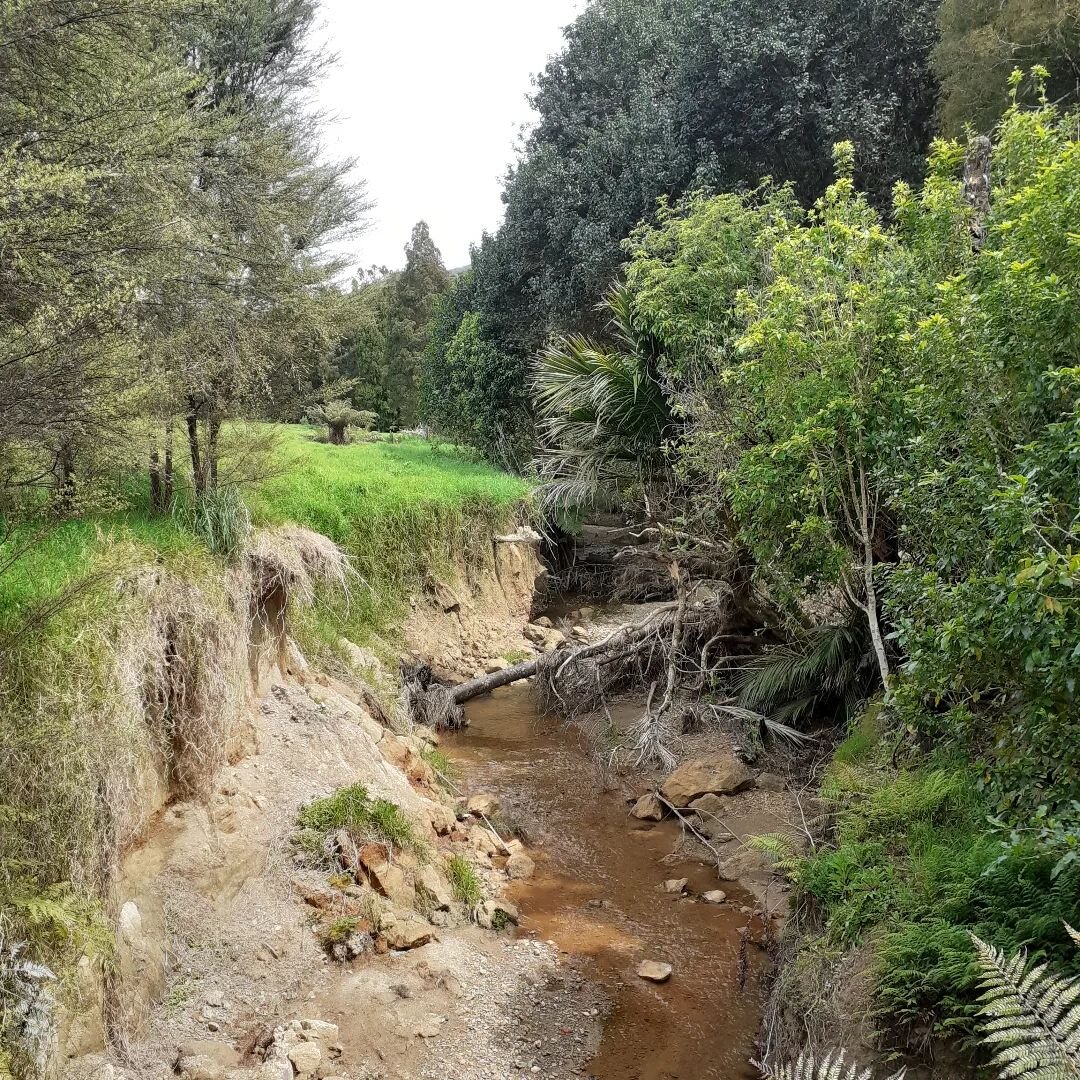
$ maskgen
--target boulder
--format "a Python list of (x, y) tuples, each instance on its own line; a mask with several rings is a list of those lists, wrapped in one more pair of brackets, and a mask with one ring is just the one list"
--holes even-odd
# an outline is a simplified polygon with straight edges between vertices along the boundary
[(299, 1077), (310, 1077), (315, 1075), (322, 1064), (323, 1056), (320, 1047), (314, 1042), (300, 1042), (287, 1049), (287, 1056)]
[(680, 808), (688, 807), (692, 801), (706, 794), (733, 794), (752, 785), (754, 781), (753, 774), (732, 752), (720, 751), (703, 755), (683, 763), (661, 784), (660, 793), (673, 805)]
[(535, 871), (535, 864), (533, 859), (528, 855), (522, 852), (518, 852), (511, 855), (506, 864), (506, 870), (509, 877), (515, 880), (526, 880), (532, 877)]
[(724, 902), (728, 895), (722, 890), (717, 889), (715, 890), (710, 890), (702, 894), (702, 899), (708, 903), (719, 904)]
[(688, 878), (667, 879), (663, 884), (663, 888), (665, 892), (673, 894), (681, 894), (685, 892), (688, 882)]
[(560, 631), (554, 628), (549, 630), (545, 636), (544, 645), (545, 651), (551, 651), (558, 648), (566, 642), (566, 636)]
[(488, 661), (483, 668), (485, 674), (493, 674), (507, 669), (510, 665), (506, 658), (499, 657)]
[(663, 983), (669, 980), (673, 972), (672, 966), (667, 963), (647, 960), (642, 962), (637, 969), (638, 977), (656, 983)]
[(499, 803), (496, 797), (487, 793), (479, 793), (470, 797), (466, 805), (469, 813), (479, 817), (485, 816), (490, 817), (497, 813), (499, 808)]
[(336, 1024), (318, 1019), (301, 1019), (297, 1023), (301, 1036), (309, 1041), (317, 1041), (332, 1044), (338, 1041), (340, 1032)]
[(550, 618), (546, 616), (540, 616), (533, 622), (537, 626), (549, 630), (554, 628), (554, 624)]
[(520, 918), (517, 908), (509, 902), (504, 900), (488, 900), (483, 903), (477, 911), (476, 918), (479, 925), (488, 929), (495, 927), (500, 923), (508, 923), (517, 924)]
[(697, 814), (696, 828), (707, 838), (724, 842), (733, 838), (728, 828), (723, 824), (725, 817), (731, 814), (731, 803), (728, 799), (712, 794), (707, 794), (692, 801), (688, 807)]
[(476, 825), (468, 832), (468, 841), (475, 850), (483, 855), (492, 856), (499, 853), (499, 849), (487, 828), (481, 825)]
[(740, 881), (759, 882), (766, 881), (773, 875), (773, 868), (770, 858), (763, 852), (743, 845), (719, 867), (719, 875), (722, 881)]
[(586, 644), (591, 640), (587, 629), (583, 626), (579, 625), (575, 625), (572, 629), (571, 634), (572, 638), (584, 644)]
[(391, 949), (400, 950), (408, 950), (420, 947), (431, 941), (433, 934), (432, 926), (412, 919), (405, 919), (384, 930), (385, 939)]
[(663, 818), (665, 809), (656, 794), (650, 792), (641, 796), (634, 805), (630, 813), (632, 817), (641, 820), (659, 821)]
[(788, 787), (787, 782), (784, 777), (776, 773), (766, 771), (760, 773), (756, 779), (756, 786), (764, 790), (771, 791), (784, 791)]
[(241, 1059), (239, 1053), (230, 1045), (224, 1042), (207, 1040), (190, 1040), (180, 1045), (178, 1058), (174, 1065), (174, 1071), (185, 1080), (222, 1080), (227, 1069), (239, 1066)]
[(528, 624), (523, 629), (522, 633), (526, 640), (536, 645), (543, 646), (546, 636), (546, 630), (542, 625)]
[(448, 884), (436, 868), (430, 864), (425, 864), (415, 872), (415, 890), (418, 898), (426, 902), (426, 908), (433, 910), (449, 910), (452, 902), (452, 895)]
[(457, 819), (452, 809), (437, 803), (430, 803), (427, 808), (428, 815), (433, 829), (437, 835), (444, 836), (453, 831)]
[(415, 890), (406, 878), (402, 867), (391, 862), (389, 851), (385, 844), (371, 843), (360, 848), (357, 853), (357, 861), (363, 875), (373, 889), (396, 905), (403, 907), (412, 907), (415, 901)]

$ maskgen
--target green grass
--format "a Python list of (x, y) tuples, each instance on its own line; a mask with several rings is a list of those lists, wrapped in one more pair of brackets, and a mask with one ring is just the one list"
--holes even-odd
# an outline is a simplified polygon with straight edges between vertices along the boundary
[(519, 503), (529, 492), (524, 481), (448, 449), (438, 449), (421, 439), (408, 438), (399, 442), (368, 442), (337, 446), (315, 441), (316, 429), (298, 425), (278, 426), (277, 474), (259, 485), (250, 503), (257, 519), (276, 523), (292, 521), (315, 529), (346, 545), (355, 531), (358, 517), (382, 518), (415, 511), (417, 507), (456, 510), (470, 504), (509, 508)]
[(195, 557), (207, 554), (201, 540), (170, 517), (152, 517), (147, 513), (132, 509), (110, 515), (98, 515), (40, 526), (28, 525), (18, 529), (0, 547), (0, 564), (7, 567), (0, 575), (0, 629), (13, 630), (25, 620), (37, 606), (92, 576), (93, 571), (101, 566), (101, 557), (127, 546), (133, 554), (141, 551), (149, 563), (176, 556)]
[(348, 553), (359, 578), (348, 598), (337, 598), (295, 620), (295, 632), (305, 650), (327, 657), (335, 653), (342, 635), (360, 644), (379, 644), (379, 637), (396, 639), (409, 596), (421, 590), (431, 576), (451, 576), (455, 561), (474, 562), (490, 555), (490, 536), (509, 527), (529, 493), (527, 483), (449, 449), (438, 449), (420, 439), (335, 446), (315, 441), (316, 429), (299, 426), (278, 426), (277, 472), (247, 495), (255, 523), (296, 523), (328, 535)]
[(483, 899), (483, 892), (480, 880), (473, 866), (462, 855), (455, 855), (448, 861), (446, 869), (448, 879), (455, 897), (471, 911), (479, 906)]
[[(401, 612), (409, 590), (416, 588), (429, 570), (446, 569), (453, 555), (489, 542), (491, 529), (505, 525), (528, 495), (527, 483), (449, 449), (437, 449), (420, 439), (333, 446), (313, 441), (317, 429), (298, 425), (260, 425), (276, 444), (267, 479), (239, 488), (257, 526), (296, 523), (326, 534), (346, 549), (369, 588), (356, 588), (348, 612), (340, 611), (337, 630), (384, 631)], [(64, 522), (22, 526), (0, 548), (0, 629), (15, 627), (31, 608), (61, 594), (85, 575), (103, 553), (129, 542), (144, 548), (149, 562), (174, 554), (209, 555), (211, 547), (228, 556), (234, 547), (235, 524), (221, 511), (201, 527), (199, 516), (183, 509), (168, 517), (149, 514), (146, 486), (140, 478), (125, 479), (114, 493), (121, 507), (111, 514), (99, 512)]]
[[(395, 850), (408, 850), (418, 857), (425, 857), (429, 854), (427, 842), (416, 834), (415, 828), (398, 806), (386, 799), (371, 799), (364, 785), (356, 784), (341, 789), (302, 808), (298, 815), (298, 822), (309, 838), (313, 835), (323, 838), (340, 829), (345, 829), (359, 840), (374, 838), (383, 841)], [(315, 848), (308, 840), (301, 840), (305, 848)]]
[[(64, 887), (79, 905), (100, 893), (121, 825), (117, 802), (128, 815), (141, 796), (132, 783), (153, 747), (172, 765), (168, 732), (152, 728), (116, 663), (127, 639), (142, 639), (149, 606), (167, 604), (178, 622), (213, 650), (215, 625), (227, 628), (235, 610), (226, 564), (238, 554), (249, 512), (255, 526), (295, 523), (327, 534), (347, 551), (360, 577), (348, 596), (323, 596), (314, 610), (289, 612), (303, 649), (328, 658), (342, 635), (392, 651), (409, 596), (422, 588), (431, 575), (450, 575), (455, 565), (491, 557), (491, 534), (511, 524), (528, 492), (526, 483), (459, 455), (413, 439), (335, 447), (313, 441), (313, 429), (279, 425), (236, 425), (228, 434), (222, 477), (262, 476), (238, 486), (247, 507), (223, 500), (193, 513), (183, 490), (176, 513), (159, 517), (149, 513), (147, 477), (134, 472), (94, 496), (97, 509), (71, 521), (0, 522), (0, 777), (0, 921), (9, 933), (33, 937), (36, 957), (59, 963), (64, 947), (36, 949), (58, 939), (54, 889)], [(367, 834), (423, 855), (427, 850), (397, 806), (365, 797), (352, 807)], [(276, 464), (238, 449), (253, 432), (264, 447), (276, 440)], [(205, 670), (209, 657), (193, 647), (191, 661)], [(341, 803), (311, 813), (350, 810)], [(321, 833), (309, 828), (305, 835), (317, 841)]]
[(457, 765), (444, 752), (433, 746), (425, 746), (421, 752), (422, 759), (435, 771), (437, 780), (445, 787), (451, 787), (460, 777), (460, 771)]

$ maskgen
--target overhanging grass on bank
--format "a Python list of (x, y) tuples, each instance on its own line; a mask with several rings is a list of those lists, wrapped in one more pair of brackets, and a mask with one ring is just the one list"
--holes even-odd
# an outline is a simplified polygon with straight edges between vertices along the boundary
[[(243, 642), (249, 595), (238, 588), (249, 566), (229, 567), (225, 558), (211, 553), (187, 512), (155, 517), (149, 513), (145, 477), (130, 476), (102, 499), (117, 509), (64, 521), (17, 525), (0, 547), (0, 939), (31, 942), (29, 954), (63, 969), (100, 930), (95, 907), (123, 844), (130, 841), (150, 805), (148, 789), (159, 772), (171, 783), (200, 768), (209, 773), (223, 743), (215, 728), (229, 710), (231, 686), (179, 717), (168, 693), (188, 694), (195, 682), (216, 692), (215, 666), (246, 672)], [(294, 613), (307, 647), (332, 646), (343, 633), (360, 642), (399, 624), (409, 593), (462, 559), (490, 557), (492, 531), (510, 524), (527, 493), (527, 484), (449, 450), (437, 450), (418, 440), (333, 447), (315, 441), (311, 429), (274, 427), (280, 446), (257, 484), (240, 485), (256, 525), (296, 523), (326, 534), (347, 551), (364, 583), (355, 582), (348, 601), (327, 592), (313, 611)], [(173, 641), (179, 645), (180, 665), (169, 665)], [(8, 1033), (0, 1029), (0, 1061)], [(230, 647), (238, 650), (228, 665), (223, 658)], [(9, 977), (0, 964), (0, 992)], [(384, 832), (396, 823), (384, 814)]]
[[(438, 448), (417, 438), (334, 446), (317, 441), (317, 429), (294, 425), (264, 425), (277, 440), (277, 449), (266, 465), (267, 479), (240, 487), (256, 524), (300, 524), (327, 535), (350, 553), (361, 576), (376, 590), (356, 589), (349, 625), (358, 632), (367, 617), (384, 624), (405, 602), (401, 589), (420, 583), (429, 569), (445, 569), (454, 545), (471, 542), (475, 529), (506, 525), (528, 494), (526, 482), (471, 459), (451, 448)], [(145, 482), (140, 478), (122, 483), (123, 507), (113, 513), (95, 513), (56, 524), (19, 529), (0, 550), (0, 628), (12, 629), (26, 614), (91, 576), (99, 556), (128, 542), (138, 545), (150, 561), (175, 555), (210, 556), (182, 515), (151, 516)]]
[(334, 446), (317, 440), (316, 429), (292, 426), (282, 427), (276, 472), (252, 491), (248, 499), (257, 522), (294, 522), (328, 535), (350, 555), (359, 578), (347, 601), (318, 606), (296, 626), (305, 647), (332, 646), (342, 634), (363, 644), (375, 634), (391, 634), (399, 622), (409, 595), (421, 588), (429, 576), (449, 573), (455, 560), (474, 561), (489, 553), (492, 534), (510, 525), (529, 492), (526, 482), (447, 448), (440, 449), (418, 438)]

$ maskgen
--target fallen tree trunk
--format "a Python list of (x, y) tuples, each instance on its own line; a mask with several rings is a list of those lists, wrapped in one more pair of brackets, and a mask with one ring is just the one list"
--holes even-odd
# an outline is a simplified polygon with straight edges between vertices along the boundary
[(448, 686), (435, 681), (430, 668), (423, 667), (404, 674), (408, 709), (414, 721), (439, 729), (464, 727), (463, 704), (473, 698), (538, 674), (545, 675), (555, 683), (567, 668), (576, 663), (605, 654), (631, 653), (667, 625), (671, 612), (675, 608), (673, 604), (655, 610), (645, 620), (622, 627), (598, 642), (574, 648), (563, 648), (453, 686)]
[(490, 692), (498, 688), (529, 677), (536, 673), (543, 658), (537, 657), (531, 660), (524, 661), (495, 672), (476, 677), (454, 687), (451, 692), (454, 702), (460, 705), (474, 697)]

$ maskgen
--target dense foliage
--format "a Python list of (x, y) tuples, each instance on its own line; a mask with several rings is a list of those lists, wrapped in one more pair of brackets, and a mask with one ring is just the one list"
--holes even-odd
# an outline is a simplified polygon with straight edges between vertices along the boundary
[(425, 222), (417, 222), (405, 250), (406, 262), (403, 271), (372, 270), (354, 279), (351, 293), (342, 300), (344, 334), (334, 348), (317, 357), (306, 394), (317, 397), (344, 391), (355, 407), (376, 413), (382, 430), (414, 427), (418, 420), (420, 365), (436, 303), (449, 286), (450, 278)]
[(421, 414), (437, 435), (474, 447), (490, 460), (519, 471), (527, 464), (532, 450), (532, 426), (529, 418), (528, 363), (524, 357), (504, 354), (494, 342), (488, 326), (479, 313), (467, 307), (475, 294), (475, 282), (471, 270), (458, 280), (438, 304), (421, 375)]
[[(856, 4), (802, 0), (765, 4), (742, 0), (596, 0), (567, 28), (565, 48), (537, 78), (534, 106), (540, 115), (505, 183), (505, 224), (473, 251), (470, 309), (480, 315), (487, 338), (512, 371), (553, 332), (597, 325), (590, 312), (606, 290), (621, 260), (620, 243), (641, 219), (652, 214), (658, 198), (701, 188), (724, 190), (754, 185), (763, 174), (795, 182), (800, 198), (813, 200), (828, 184), (832, 143), (850, 138), (858, 149), (856, 177), (881, 200), (897, 178), (916, 179), (931, 133), (936, 88), (929, 68), (938, 0), (860, 0)], [(439, 339), (444, 350), (456, 326)]]
[(943, 0), (939, 14), (941, 37), (932, 62), (941, 84), (940, 120), (946, 135), (957, 136), (969, 125), (982, 132), (990, 131), (1007, 103), (1007, 79), (1014, 67), (1026, 70), (1039, 63), (1048, 69), (1047, 90), (1050, 100), (1066, 106), (1080, 100), (1080, 4), (1075, 0)]
[[(94, 478), (115, 466), (115, 456), (150, 455), (157, 495), (167, 504), (174, 488), (172, 417), (185, 417), (193, 486), (200, 492), (215, 485), (222, 420), (257, 408), (275, 377), (294, 382), (307, 357), (331, 341), (337, 312), (327, 290), (335, 269), (326, 246), (346, 234), (364, 207), (359, 192), (343, 182), (347, 163), (327, 164), (320, 156), (318, 123), (307, 107), (306, 94), (324, 66), (306, 44), (315, 16), (314, 0), (255, 0), (191, 7), (160, 0), (105, 6), (83, 0), (5, 4), (0, 19), (0, 180), (7, 195), (0, 210), (0, 363), (3, 378), (0, 466), (6, 504), (19, 493), (54, 487), (60, 507), (75, 505)], [(136, 421), (160, 421), (152, 440), (134, 430)]]
[[(909, 1032), (922, 1023), (966, 1024), (974, 1003), (970, 926), (1004, 945), (1055, 948), (1064, 943), (1061, 918), (1076, 918), (1080, 776), (1077, 682), (1080, 677), (1080, 518), (1080, 149), (1075, 118), (1049, 105), (1037, 71), (1035, 107), (1012, 104), (994, 137), (988, 215), (959, 175), (965, 148), (947, 141), (935, 144), (921, 189), (899, 184), (888, 216), (855, 183), (850, 146), (837, 147), (837, 178), (807, 212), (789, 187), (766, 183), (746, 195), (690, 196), (633, 232), (625, 275), (637, 323), (661, 340), (666, 389), (684, 425), (672, 458), (687, 489), (685, 528), (712, 542), (727, 522), (796, 644), (749, 671), (750, 687), (773, 707), (789, 693), (788, 716), (812, 690), (795, 678), (804, 665), (827, 671), (829, 654), (858, 656), (836, 616), (853, 605), (875, 651), (892, 749), (835, 776), (831, 794), (842, 813), (836, 848), (805, 863), (796, 876), (827, 914), (826, 945), (838, 949), (878, 932), (876, 972), (880, 1016)], [(893, 820), (874, 816), (889, 807), (904, 806)], [(829, 652), (815, 660), (816, 636)]]

